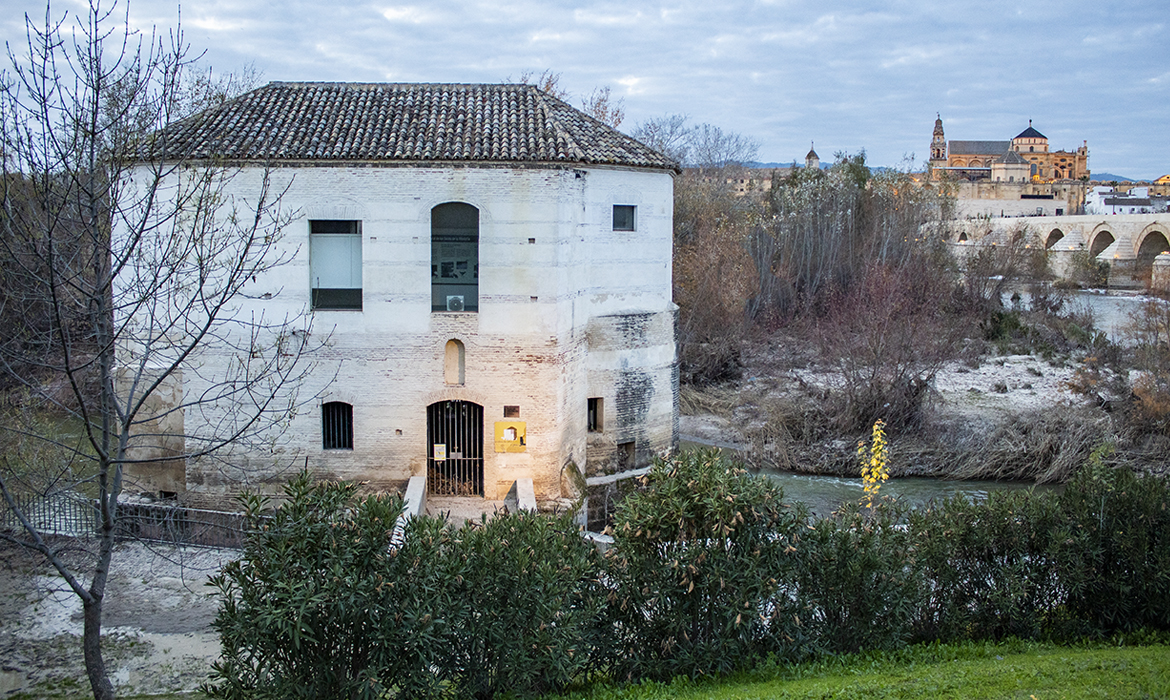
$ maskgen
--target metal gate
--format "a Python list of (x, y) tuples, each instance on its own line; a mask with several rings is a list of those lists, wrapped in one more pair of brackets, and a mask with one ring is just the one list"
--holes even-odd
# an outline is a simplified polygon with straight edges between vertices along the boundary
[(433, 495), (484, 496), (483, 431), (483, 407), (474, 403), (462, 401), (445, 401), (432, 404), (427, 408), (428, 476), (428, 492)]

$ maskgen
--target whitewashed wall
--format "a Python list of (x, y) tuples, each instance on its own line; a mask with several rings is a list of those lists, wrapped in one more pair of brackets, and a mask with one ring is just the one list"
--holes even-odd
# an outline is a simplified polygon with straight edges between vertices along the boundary
[[(409, 477), (426, 472), (426, 406), (440, 400), (467, 399), (484, 406), (486, 497), (502, 497), (517, 478), (533, 478), (539, 500), (560, 497), (565, 464), (605, 463), (612, 456), (607, 445), (635, 439), (640, 463), (671, 448), (677, 436), (677, 371), (674, 342), (674, 306), (671, 301), (672, 175), (668, 172), (610, 168), (513, 167), (286, 167), (270, 172), (275, 189), (287, 188), (282, 208), (296, 217), (284, 230), (283, 249), (292, 261), (255, 282), (240, 314), (262, 310), (270, 316), (305, 313), (310, 304), (309, 219), (354, 219), (362, 221), (363, 310), (311, 312), (315, 338), (329, 337), (328, 347), (316, 356), (317, 369), (300, 392), (310, 402), (290, 423), (274, 454), (255, 451), (188, 463), (186, 478), (187, 501), (210, 504), (237, 490), (241, 479), (255, 485), (277, 484), (291, 471), (307, 465), (321, 476), (367, 481), (374, 490), (401, 488)], [(479, 312), (432, 313), (430, 209), (445, 202), (464, 202), (479, 208)], [(354, 450), (322, 450), (320, 403), (341, 400), (354, 406)], [(492, 423), (503, 419), (504, 405), (518, 405), (527, 427), (527, 452), (497, 455), (492, 446)], [(464, 386), (446, 386), (443, 371), (444, 347), (449, 338), (461, 341), (467, 350)], [(586, 455), (586, 399), (597, 396), (606, 403), (605, 433), (588, 435), (592, 453)], [(250, 198), (259, 188), (262, 172), (255, 168), (243, 170), (229, 185), (228, 194)], [(616, 204), (637, 206), (636, 231), (612, 231), (612, 208)], [(201, 359), (206, 373), (228, 359), (210, 349)], [(198, 380), (187, 373), (187, 392), (199, 391)]]

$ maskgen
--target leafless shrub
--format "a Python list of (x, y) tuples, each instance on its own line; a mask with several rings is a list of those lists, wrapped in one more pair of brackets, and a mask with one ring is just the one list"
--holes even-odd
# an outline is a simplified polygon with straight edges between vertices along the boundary
[(993, 234), (988, 230), (974, 236), (984, 244), (971, 248), (960, 262), (962, 273), (961, 297), (964, 301), (968, 311), (980, 314), (1002, 307), (1002, 296), (1021, 279), (1035, 272), (1036, 262), (1035, 253), (1030, 246), (1034, 236), (1025, 224), (1019, 224), (1004, 234)]
[(676, 179), (675, 201), (674, 300), (680, 306), (678, 338), (682, 382), (699, 384), (723, 381), (738, 376), (741, 368), (740, 346), (745, 330), (745, 303), (756, 287), (755, 271), (744, 245), (759, 211), (751, 200), (734, 196), (723, 175), (710, 176), (688, 173)]
[(725, 418), (730, 418), (738, 402), (736, 389), (716, 385), (700, 386), (685, 384), (680, 387), (679, 406), (680, 413), (684, 415), (713, 415)]
[(940, 302), (950, 290), (949, 280), (922, 259), (900, 266), (872, 265), (860, 282), (834, 300), (833, 309), (818, 325), (816, 339), (824, 362), (832, 367), (830, 400), (838, 428), (845, 431), (864, 430), (880, 418), (894, 432), (921, 424), (934, 377), (946, 361), (956, 359), (964, 329), (947, 314)]
[(1170, 437), (1170, 302), (1160, 299), (1149, 299), (1131, 314), (1127, 330), (1134, 343), (1134, 361), (1139, 373), (1132, 384), (1132, 400), (1126, 404), (1124, 412), (1130, 430), (1137, 436), (1152, 434)]
[(984, 431), (966, 423), (956, 423), (927, 430), (930, 438), (906, 441), (899, 445), (901, 461), (915, 465), (924, 474), (956, 479), (1032, 481), (1036, 483), (1061, 483), (1070, 478), (1098, 445), (1119, 439), (1108, 415), (1089, 408), (1059, 407), (1025, 415), (1011, 416)]
[(827, 171), (800, 169), (784, 180), (774, 180), (769, 200), (767, 225), (751, 240), (753, 257), (760, 279), (760, 286), (748, 309), (754, 319), (789, 319), (796, 316), (823, 313), (831, 296), (847, 293), (872, 264), (896, 267), (917, 256), (929, 255), (942, 269), (950, 266), (941, 249), (939, 227), (928, 228), (923, 225), (939, 219), (948, 201), (946, 195), (913, 182), (908, 174), (893, 170), (874, 173), (867, 168), (863, 153), (853, 156), (838, 154), (836, 163)]

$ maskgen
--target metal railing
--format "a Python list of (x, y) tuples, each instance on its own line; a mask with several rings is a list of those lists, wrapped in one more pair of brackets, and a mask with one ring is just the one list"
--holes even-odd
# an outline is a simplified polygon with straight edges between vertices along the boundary
[[(175, 544), (235, 548), (243, 548), (248, 532), (247, 521), (243, 514), (187, 508), (175, 503), (130, 504), (123, 503), (118, 506), (114, 537), (120, 540), (138, 539)], [(43, 534), (76, 537), (89, 537), (97, 534), (100, 528), (100, 513), (96, 501), (77, 494), (59, 493), (49, 495), (25, 494), (13, 496), (17, 507), (33, 527)], [(0, 498), (0, 528), (15, 531), (24, 528), (15, 513)]]

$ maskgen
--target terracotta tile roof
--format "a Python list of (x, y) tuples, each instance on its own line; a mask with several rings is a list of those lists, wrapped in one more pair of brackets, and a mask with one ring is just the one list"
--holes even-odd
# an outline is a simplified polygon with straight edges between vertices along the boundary
[(363, 161), (428, 162), (434, 161), (604, 164), (677, 170), (678, 164), (636, 140), (605, 125), (530, 85), (307, 83), (273, 82), (203, 113), (175, 123), (157, 133), (143, 159), (158, 159), (165, 152), (195, 159), (220, 158), (235, 161)]

